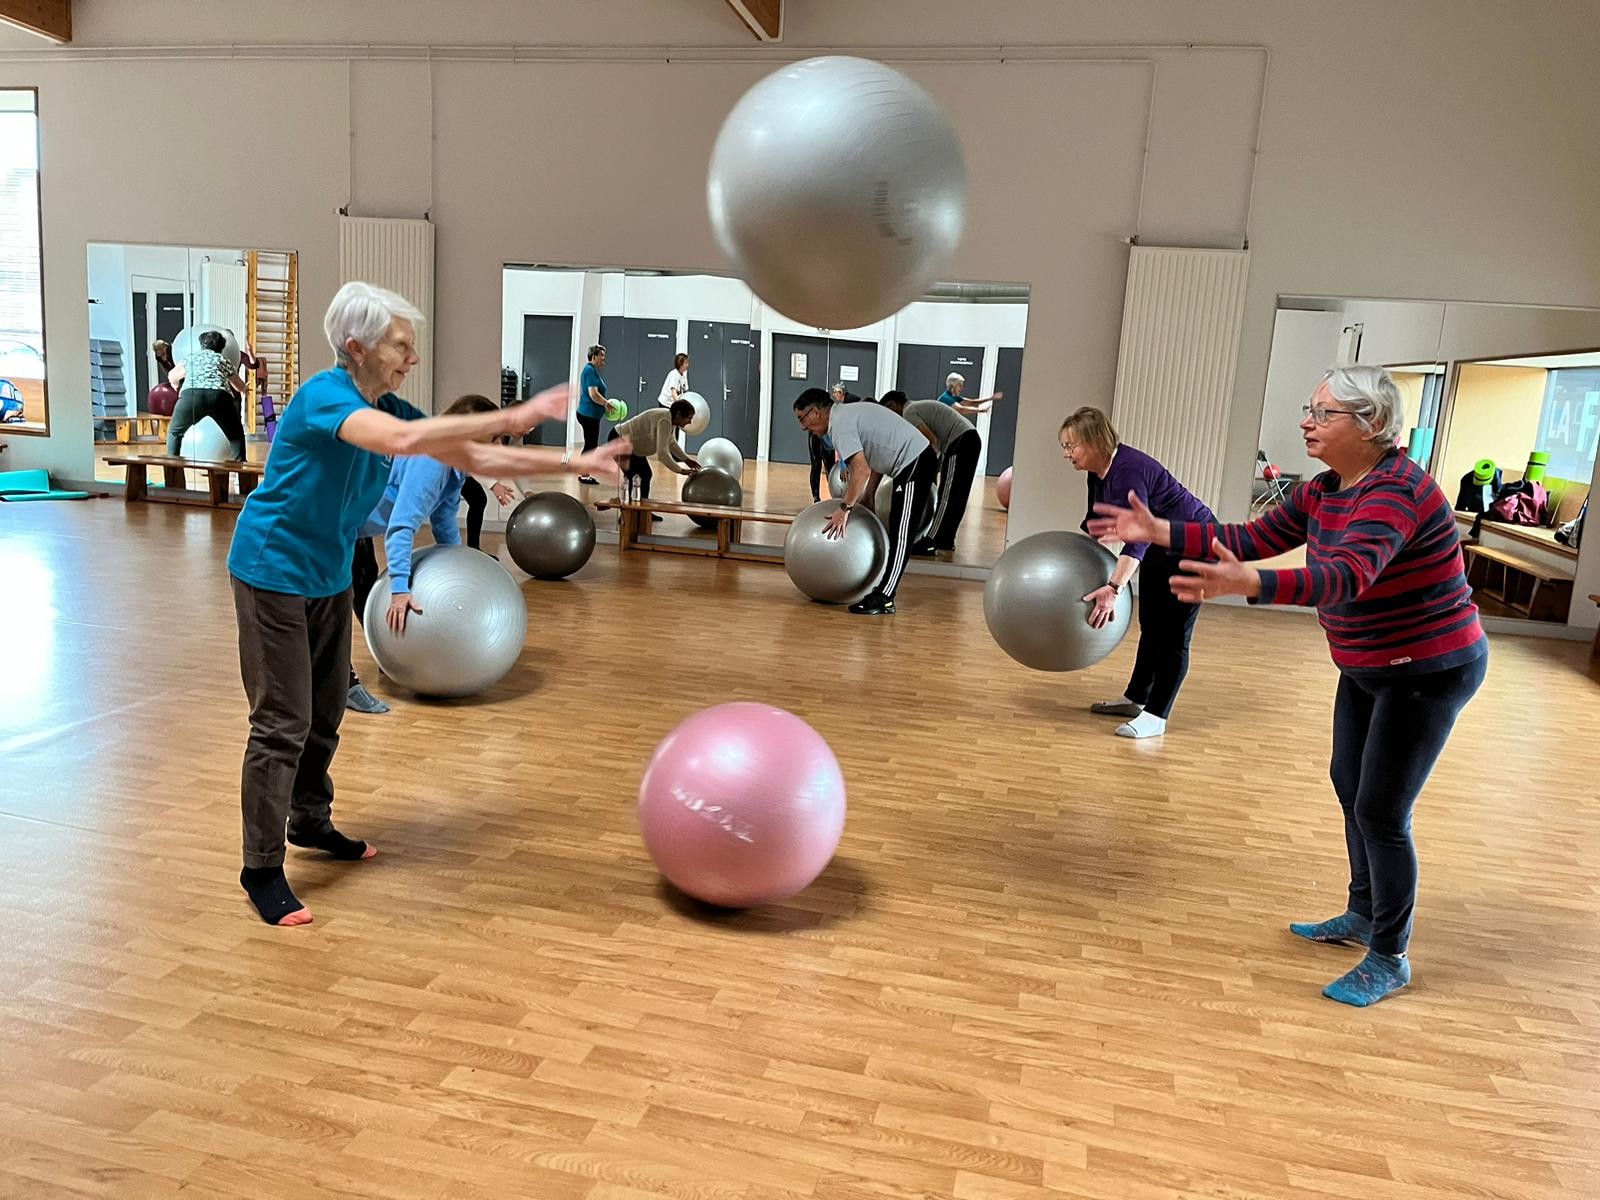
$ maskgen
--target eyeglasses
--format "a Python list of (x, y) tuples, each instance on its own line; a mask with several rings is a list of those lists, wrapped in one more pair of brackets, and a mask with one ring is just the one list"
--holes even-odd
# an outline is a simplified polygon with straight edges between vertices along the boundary
[(1301, 408), (1303, 418), (1309, 416), (1317, 426), (1325, 426), (1334, 416), (1349, 416), (1354, 417), (1358, 415), (1348, 410), (1322, 405), (1306, 405)]
[(1069, 456), (1079, 447), (1080, 443), (1073, 443), (1066, 442), (1061, 443), (1063, 451)]

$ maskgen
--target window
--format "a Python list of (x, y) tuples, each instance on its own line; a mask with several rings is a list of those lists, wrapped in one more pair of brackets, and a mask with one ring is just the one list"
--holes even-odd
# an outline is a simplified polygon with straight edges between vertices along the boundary
[(1535, 448), (1550, 453), (1546, 476), (1587, 483), (1593, 475), (1597, 444), (1600, 440), (1600, 366), (1555, 368), (1548, 371)]
[(39, 151), (36, 89), (0, 89), (0, 427), (6, 432), (48, 432), (41, 260)]

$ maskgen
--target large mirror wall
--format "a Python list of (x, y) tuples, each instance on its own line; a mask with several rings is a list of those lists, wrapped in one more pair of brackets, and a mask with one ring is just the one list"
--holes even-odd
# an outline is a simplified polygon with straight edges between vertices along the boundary
[[(1299, 427), (1301, 409), (1325, 367), (1336, 364), (1371, 364), (1389, 368), (1407, 401), (1402, 444), (1409, 455), (1430, 472), (1454, 506), (1467, 550), (1468, 576), (1476, 600), (1488, 616), (1551, 622), (1567, 621), (1600, 438), (1600, 310), (1447, 302), (1375, 300), (1350, 297), (1283, 296), (1277, 307), (1251, 503), (1255, 513), (1271, 508), (1298, 481), (1323, 469), (1305, 455)], [(1540, 485), (1538, 513), (1496, 511), (1495, 502), (1525, 480)]]
[[(842, 388), (846, 402), (873, 400), (894, 388), (912, 400), (940, 398), (951, 376), (962, 377), (954, 386), (966, 402), (1002, 397), (971, 416), (983, 444), (950, 562), (989, 566), (1004, 549), (1006, 513), (998, 488), (1012, 462), (1030, 292), (1026, 284), (943, 283), (889, 318), (863, 329), (822, 330), (797, 324), (761, 302), (740, 279), (713, 273), (511, 264), (503, 272), (502, 399), (527, 396), (558, 382), (578, 383), (591, 346), (603, 345), (606, 398), (625, 402), (632, 416), (669, 398), (678, 355), (687, 354), (686, 385), (709, 403), (710, 422), (705, 432), (684, 439), (691, 454), (713, 437), (730, 440), (744, 458), (743, 503), (748, 509), (795, 514), (812, 502), (811, 446), (793, 415), (793, 401), (806, 387)], [(686, 517), (667, 514), (655, 527), (655, 538), (710, 538)], [(739, 536), (753, 545), (781, 545), (786, 526), (746, 522)], [(567, 429), (548, 425), (534, 435), (547, 443), (581, 443), (575, 414)], [(671, 500), (682, 481), (657, 469), (653, 497)], [(603, 420), (601, 439), (613, 424)]]

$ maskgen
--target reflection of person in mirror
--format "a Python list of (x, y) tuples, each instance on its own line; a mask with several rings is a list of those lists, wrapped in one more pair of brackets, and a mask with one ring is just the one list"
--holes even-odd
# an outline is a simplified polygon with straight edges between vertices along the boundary
[(998, 391), (985, 398), (969, 400), (964, 398), (965, 379), (963, 375), (953, 372), (947, 376), (945, 390), (937, 399), (941, 403), (954, 408), (965, 415), (974, 415), (988, 410), (997, 401), (1003, 399), (1004, 393)]
[(184, 433), (207, 416), (211, 417), (229, 441), (231, 459), (241, 461), (246, 457), (245, 438), (239, 398), (245, 391), (242, 363), (231, 371), (224, 353), (227, 338), (218, 330), (205, 330), (196, 339), (197, 346), (182, 363), (176, 365), (169, 374), (169, 381), (180, 390), (168, 431), (167, 450), (169, 455), (180, 455)]
[[(1347, 909), (1324, 921), (1290, 924), (1291, 933), (1314, 942), (1363, 944), (1369, 951), (1360, 963), (1322, 990), (1329, 999), (1364, 1008), (1410, 983), (1408, 951), (1419, 869), (1410, 826), (1415, 803), (1464, 708), (1485, 680), (1489, 648), (1465, 575), (1457, 521), (1440, 486), (1396, 445), (1405, 420), (1404, 400), (1389, 372), (1379, 367), (1354, 366), (1327, 370), (1305, 407), (1300, 427), (1307, 454), (1329, 469), (1295, 487), (1285, 503), (1246, 525), (1219, 525), (1210, 520), (1161, 519), (1136, 496), (1097, 504), (1090, 534), (1158, 545), (1184, 557), (1170, 587), (1187, 603), (1224, 595), (1316, 608), (1340, 676), (1334, 703), (1331, 779), (1341, 805), (1350, 871)], [(1260, 570), (1249, 561), (1274, 558), (1297, 546), (1306, 547), (1305, 567)]]
[(930, 557), (940, 553), (953, 553), (958, 531), (966, 510), (982, 449), (982, 440), (975, 427), (957, 407), (944, 405), (934, 398), (909, 402), (904, 391), (892, 390), (884, 394), (880, 403), (924, 430), (939, 456), (938, 503), (929, 533), (910, 550), (914, 556)]
[[(625, 477), (639, 481), (639, 500), (649, 500), (653, 476), (650, 460), (654, 456), (662, 466), (676, 474), (690, 477), (701, 469), (701, 463), (682, 448), (676, 437), (695, 417), (695, 408), (688, 400), (676, 399), (669, 407), (646, 411), (613, 428), (608, 439), (626, 438), (632, 443), (632, 455), (623, 468)], [(652, 514), (652, 522), (662, 520), (659, 514)]]
[(658, 407), (669, 408), (689, 390), (687, 375), (690, 363), (690, 355), (684, 352), (679, 352), (675, 355), (673, 368), (667, 373), (658, 396)]
[(152, 343), (151, 350), (157, 369), (159, 380), (163, 382), (167, 382), (176, 365), (173, 357), (171, 344), (167, 340), (158, 339)]
[[(1093, 713), (1127, 718), (1115, 731), (1119, 737), (1142, 738), (1164, 734), (1169, 714), (1189, 668), (1190, 644), (1200, 608), (1175, 596), (1169, 583), (1178, 569), (1178, 555), (1133, 538), (1123, 544), (1109, 580), (1082, 598), (1093, 603), (1088, 622), (1098, 628), (1114, 619), (1118, 597), (1136, 571), (1140, 572), (1138, 649), (1129, 682), (1121, 699), (1092, 705)], [(1063, 421), (1059, 435), (1063, 458), (1088, 476), (1088, 512), (1092, 516), (1096, 502), (1122, 499), (1133, 493), (1161, 519), (1211, 523), (1215, 515), (1156, 459), (1121, 441), (1108, 418), (1098, 409), (1083, 406)], [(1081, 528), (1089, 532), (1088, 517)]]

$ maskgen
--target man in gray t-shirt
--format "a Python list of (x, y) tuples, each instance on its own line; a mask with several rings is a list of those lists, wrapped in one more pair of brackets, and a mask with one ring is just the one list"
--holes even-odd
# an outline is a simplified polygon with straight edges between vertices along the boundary
[(882, 615), (894, 613), (894, 598), (906, 562), (912, 532), (927, 515), (927, 507), (939, 460), (926, 435), (916, 426), (875, 403), (836, 405), (828, 393), (814, 387), (801, 393), (793, 405), (798, 422), (807, 433), (829, 437), (847, 471), (846, 491), (839, 508), (828, 517), (827, 536), (842, 537), (855, 505), (865, 499), (873, 473), (893, 480), (891, 513), (887, 526), (889, 552), (884, 571), (871, 593), (849, 609), (853, 614)]
[(938, 505), (928, 536), (911, 547), (912, 556), (931, 557), (940, 552), (953, 552), (982, 451), (982, 441), (974, 425), (956, 408), (934, 399), (908, 402), (904, 392), (896, 390), (885, 393), (880, 403), (894, 412), (901, 413), (908, 422), (927, 431), (939, 456)]

